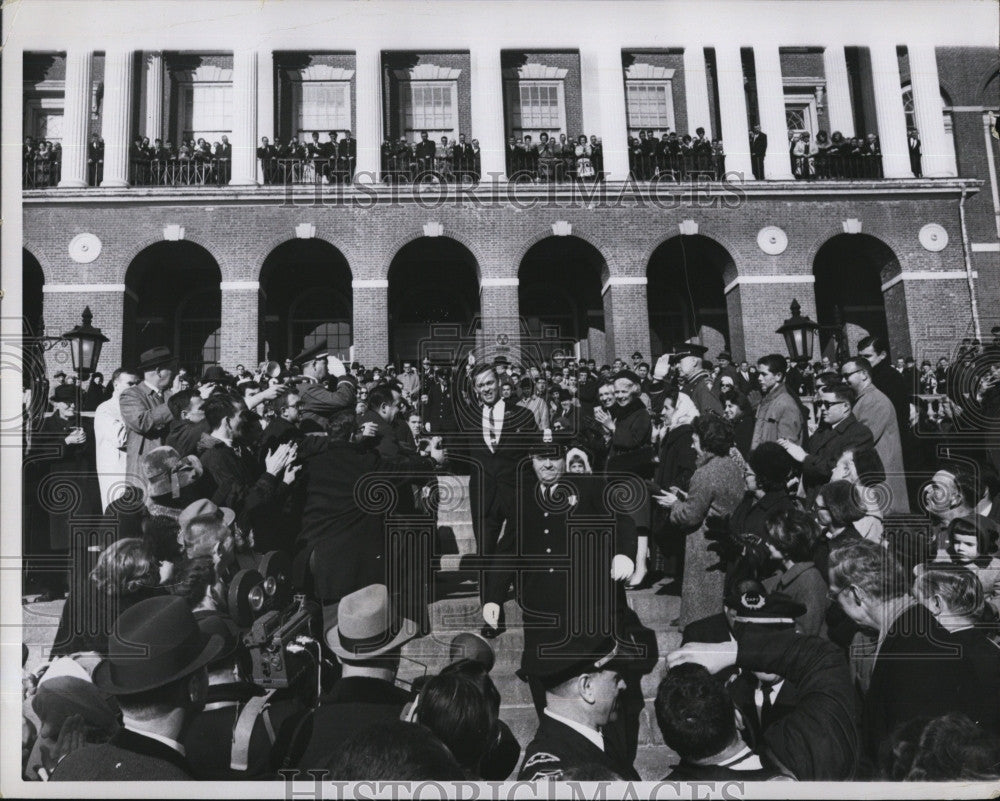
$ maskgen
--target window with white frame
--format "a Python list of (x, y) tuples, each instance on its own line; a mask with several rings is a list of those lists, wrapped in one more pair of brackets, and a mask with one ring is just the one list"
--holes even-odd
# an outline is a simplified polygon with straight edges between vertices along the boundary
[(452, 80), (440, 80), (438, 81), (404, 81), (400, 82), (401, 98), (401, 112), (400, 129), (410, 142), (420, 141), (420, 131), (427, 131), (429, 140), (439, 141), (442, 136), (448, 136), (450, 142), (457, 138), (458, 120), (457, 82)]
[(319, 132), (321, 141), (328, 141), (329, 130), (340, 133), (351, 128), (350, 81), (304, 81), (293, 85), (293, 101), (297, 110), (297, 135), (301, 141), (309, 141), (312, 131)]
[(520, 80), (515, 82), (510, 82), (508, 91), (509, 113), (513, 135), (519, 138), (529, 134), (537, 143), (540, 133), (547, 132), (553, 139), (561, 132), (566, 132), (566, 123), (563, 81)]
[(673, 130), (672, 102), (670, 95), (670, 81), (641, 81), (629, 80), (626, 85), (629, 134), (636, 137), (640, 130), (653, 130), (658, 137), (669, 129)]
[(185, 86), (182, 93), (184, 98), (182, 134), (184, 139), (196, 139), (203, 138), (210, 142), (218, 141), (223, 134), (231, 135), (233, 124), (233, 96), (231, 83), (193, 83)]
[[(943, 119), (946, 138), (945, 140), (949, 151), (946, 155), (955, 156), (953, 121), (952, 113), (947, 99), (942, 93), (941, 98), (943, 110)], [(911, 86), (905, 85), (902, 89), (903, 103), (907, 129), (917, 128), (914, 100)]]

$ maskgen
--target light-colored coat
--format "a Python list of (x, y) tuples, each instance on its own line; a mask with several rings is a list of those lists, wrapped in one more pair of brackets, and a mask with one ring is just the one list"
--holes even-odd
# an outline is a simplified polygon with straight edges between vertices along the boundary
[(164, 444), (173, 417), (166, 402), (169, 393), (164, 390), (162, 401), (157, 400), (153, 389), (147, 383), (143, 382), (123, 390), (119, 401), (122, 418), (127, 428), (127, 482), (142, 489), (146, 486), (141, 464), (142, 456), (154, 448)]
[(120, 493), (126, 480), (128, 430), (122, 418), (118, 395), (99, 404), (94, 413), (95, 463), (99, 481), (102, 511), (106, 510), (113, 497), (112, 488), (115, 487), (114, 498)]
[(764, 396), (756, 410), (756, 422), (751, 446), (754, 450), (761, 442), (776, 441), (780, 438), (785, 438), (801, 446), (804, 438), (802, 413), (799, 407), (783, 383), (777, 385)]
[(882, 462), (886, 477), (886, 485), (890, 492), (889, 507), (883, 511), (894, 513), (909, 513), (910, 509), (906, 484), (901, 441), (895, 409), (887, 396), (876, 388), (872, 383), (859, 392), (852, 411), (856, 418), (871, 431), (875, 441), (875, 448)]

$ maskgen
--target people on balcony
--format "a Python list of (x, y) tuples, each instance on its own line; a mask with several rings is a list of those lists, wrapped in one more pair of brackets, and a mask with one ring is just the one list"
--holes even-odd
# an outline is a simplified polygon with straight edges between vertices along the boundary
[(819, 131), (813, 143), (808, 132), (789, 131), (789, 148), (793, 173), (797, 179), (847, 180), (874, 180), (883, 178), (879, 137), (875, 134), (847, 139), (839, 130), (829, 135), (824, 131)]
[(665, 130), (657, 140), (654, 130), (641, 130), (636, 137), (629, 137), (628, 144), (631, 175), (638, 180), (690, 180), (705, 177), (718, 181), (724, 171), (724, 159), (720, 140), (713, 141), (708, 138), (704, 128), (698, 127), (694, 137), (688, 134), (682, 136), (675, 131)]

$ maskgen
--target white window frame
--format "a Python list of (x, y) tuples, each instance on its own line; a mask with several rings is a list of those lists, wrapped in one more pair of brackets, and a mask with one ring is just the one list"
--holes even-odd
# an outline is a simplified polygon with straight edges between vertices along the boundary
[[(784, 103), (786, 111), (789, 107), (802, 108), (809, 125), (808, 129), (796, 129), (796, 133), (804, 131), (810, 134), (811, 140), (815, 142), (816, 136), (820, 129), (819, 122), (818, 109), (815, 92), (806, 93), (802, 92), (786, 92), (784, 96)], [(792, 133), (791, 128), (787, 133)]]
[[(292, 82), (292, 101), (294, 112), (296, 134), (300, 143), (308, 143), (311, 139), (311, 132), (317, 131), (321, 142), (329, 141), (329, 131), (336, 131), (340, 134), (351, 129), (352, 101), (350, 80), (327, 80), (297, 80)], [(327, 125), (323, 127), (312, 127), (304, 125), (303, 114), (303, 90), (306, 85), (336, 88), (342, 89), (344, 96), (344, 109), (342, 121)]]
[[(62, 97), (43, 96), (27, 99), (24, 104), (23, 138), (29, 135), (37, 139), (38, 137), (37, 129), (39, 118), (43, 116), (54, 116), (56, 112), (64, 116), (64, 102)], [(62, 142), (61, 138), (46, 137), (47, 141)]]
[[(521, 79), (507, 79), (507, 114), (510, 121), (510, 134), (521, 139), (526, 133), (531, 135), (533, 142), (538, 143), (540, 133), (544, 131), (557, 140), (559, 133), (566, 133), (569, 138), (566, 126), (565, 91), (565, 81), (561, 79)], [(521, 112), (521, 90), (523, 86), (555, 87), (557, 92), (557, 103), (559, 122), (557, 129), (524, 127)]]
[[(197, 140), (202, 134), (192, 129), (190, 133), (186, 127), (188, 120), (188, 109), (190, 108), (193, 119), (193, 96), (195, 86), (202, 87), (220, 87), (229, 90), (232, 102), (233, 85), (231, 81), (185, 81), (178, 84), (178, 97), (179, 105), (178, 122), (175, 141), (186, 140), (193, 138)], [(203, 136), (211, 143), (224, 134), (231, 137), (233, 133), (232, 126), (228, 130), (222, 129), (211, 132), (211, 138)], [(192, 126), (195, 121), (191, 119)]]
[[(639, 131), (653, 129), (658, 139), (668, 129), (675, 132), (675, 121), (672, 80), (666, 79), (626, 79), (626, 109), (628, 117), (628, 132), (630, 136), (637, 136)], [(662, 88), (665, 94), (666, 106), (666, 127), (654, 125), (644, 125), (634, 124), (629, 104), (630, 96), (630, 90), (632, 86), (639, 87), (647, 87)]]
[[(398, 112), (399, 131), (411, 142), (418, 142), (420, 138), (420, 130), (427, 130), (429, 134), (428, 139), (439, 143), (441, 136), (448, 136), (449, 143), (456, 142), (459, 131), (458, 89), (457, 80), (449, 79), (438, 80), (404, 79), (399, 81), (400, 100)], [(444, 88), (450, 91), (451, 107), (450, 128), (411, 128), (407, 126), (407, 105), (412, 103), (412, 92), (414, 88), (418, 89), (435, 88)]]

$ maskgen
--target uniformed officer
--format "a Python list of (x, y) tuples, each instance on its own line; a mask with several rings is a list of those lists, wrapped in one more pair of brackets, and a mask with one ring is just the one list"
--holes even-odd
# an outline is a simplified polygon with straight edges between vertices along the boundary
[(333, 361), (336, 372), (336, 390), (332, 391), (325, 385), (330, 375), (328, 364), (329, 355), (325, 341), (305, 350), (295, 358), (295, 362), (301, 365), (302, 377), (299, 387), (301, 416), (301, 427), (303, 431), (313, 430), (325, 431), (330, 418), (334, 413), (346, 409), (353, 409), (355, 405), (356, 383), (343, 369), (343, 365), (337, 359)]
[(546, 704), (537, 732), (527, 748), (517, 780), (535, 781), (544, 779), (561, 780), (566, 771), (583, 767), (605, 768), (624, 780), (636, 781), (640, 779), (630, 760), (605, 741), (605, 727), (616, 718), (618, 695), (626, 688), (622, 672), (629, 663), (640, 656), (640, 649), (604, 636), (577, 636), (549, 650), (542, 657), (530, 656), (527, 668), (545, 687)]

